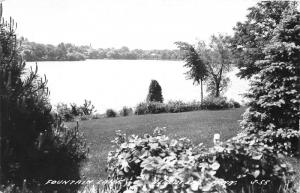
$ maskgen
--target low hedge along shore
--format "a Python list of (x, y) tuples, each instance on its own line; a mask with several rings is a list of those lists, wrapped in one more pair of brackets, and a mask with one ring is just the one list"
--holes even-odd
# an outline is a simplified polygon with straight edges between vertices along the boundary
[(241, 106), (238, 102), (231, 100), (229, 101), (222, 97), (218, 97), (220, 98), (207, 98), (207, 99), (202, 102), (204, 103), (194, 101), (194, 102), (187, 103), (180, 101), (170, 101), (167, 103), (152, 102), (142, 103), (138, 104), (135, 109), (135, 114), (138, 115), (148, 114), (169, 113), (174, 113), (185, 112), (203, 110), (219, 110), (233, 108), (240, 108)]

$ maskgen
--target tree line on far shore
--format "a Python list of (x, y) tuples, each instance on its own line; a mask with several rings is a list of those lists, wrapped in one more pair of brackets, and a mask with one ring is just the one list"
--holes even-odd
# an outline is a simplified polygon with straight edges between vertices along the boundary
[(20, 51), (25, 61), (77, 61), (89, 59), (124, 59), (133, 60), (137, 59), (156, 60), (178, 60), (182, 58), (181, 53), (178, 49), (170, 50), (166, 49), (160, 50), (157, 49), (151, 50), (133, 49), (131, 51), (128, 47), (124, 46), (118, 49), (116, 48), (101, 48), (95, 49), (88, 45), (82, 46), (77, 46), (73, 44), (69, 43), (61, 43), (56, 46), (49, 44), (44, 44), (32, 42), (22, 36), (19, 40), (21, 45)]

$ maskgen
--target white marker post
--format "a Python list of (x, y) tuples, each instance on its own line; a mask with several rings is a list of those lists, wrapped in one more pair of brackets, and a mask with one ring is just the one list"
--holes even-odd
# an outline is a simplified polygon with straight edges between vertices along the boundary
[(213, 141), (214, 145), (216, 146), (220, 144), (220, 135), (221, 134), (218, 133), (214, 134)]

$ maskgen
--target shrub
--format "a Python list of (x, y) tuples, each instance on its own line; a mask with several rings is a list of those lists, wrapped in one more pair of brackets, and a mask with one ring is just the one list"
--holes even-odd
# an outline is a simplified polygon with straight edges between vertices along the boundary
[(163, 113), (167, 112), (166, 107), (167, 106), (163, 103), (155, 102), (151, 102), (147, 103), (142, 103), (138, 104), (136, 108), (135, 109), (135, 113), (136, 115), (153, 114)]
[[(116, 150), (109, 153), (107, 169), (110, 180), (118, 180), (122, 185), (119, 193), (129, 190), (132, 192), (235, 192), (244, 192), (252, 189), (253, 192), (284, 192), (286, 187), (291, 185), (293, 178), (293, 172), (290, 166), (273, 153), (271, 148), (267, 147), (260, 143), (256, 143), (256, 138), (252, 136), (241, 134), (235, 138), (224, 143), (220, 143), (212, 148), (207, 148), (202, 145), (193, 145), (188, 138), (172, 139), (162, 134), (162, 129), (157, 128), (152, 136), (147, 134), (142, 137), (134, 135), (128, 137), (118, 131), (114, 142), (117, 146)], [(256, 183), (252, 184), (255, 181), (269, 180), (267, 184), (260, 185)]]
[(241, 104), (239, 102), (235, 101), (233, 102), (234, 108), (240, 108), (241, 106)]
[(210, 96), (206, 98), (205, 98), (202, 105), (203, 107), (204, 108), (210, 110), (215, 110), (226, 109), (230, 107), (229, 101), (228, 103), (225, 97), (216, 97), (218, 98)]
[(106, 112), (106, 117), (116, 117), (117, 113), (112, 109), (107, 109)]
[(136, 106), (134, 114), (135, 113), (137, 115), (141, 115), (148, 114), (147, 107), (147, 103), (140, 103)]
[(184, 108), (186, 105), (183, 101), (177, 100), (179, 101), (168, 101), (168, 103), (166, 105), (166, 111), (170, 113), (173, 113), (184, 112)]
[[(56, 180), (65, 179), (69, 179), (80, 180), (80, 168), (82, 162), (86, 159), (88, 152), (88, 146), (83, 133), (79, 131), (79, 127), (78, 123), (74, 128), (69, 128), (65, 126), (62, 123), (58, 122), (54, 128), (51, 132), (45, 133), (39, 136), (39, 147), (41, 154), (39, 157), (39, 166), (42, 168), (33, 172), (40, 176), (37, 178), (43, 181), (41, 182), (46, 182), (50, 179)], [(58, 192), (76, 191), (79, 187), (79, 185), (75, 186), (47, 185), (44, 185), (43, 190), (49, 191), (58, 190)]]
[(74, 120), (75, 116), (73, 113), (71, 108), (69, 108), (67, 104), (63, 103), (59, 103), (56, 105), (56, 109), (58, 116), (62, 118), (63, 120), (67, 122), (72, 121)]
[(86, 100), (85, 98), (84, 103), (81, 107), (80, 105), (80, 109), (84, 115), (92, 115), (94, 113), (95, 109), (94, 104), (93, 106), (90, 100)]
[(202, 110), (203, 108), (201, 102), (195, 101), (191, 101), (193, 102), (188, 103), (188, 108), (186, 109), (193, 111)]
[(149, 102), (151, 103), (147, 103), (147, 112), (151, 114), (155, 114), (164, 113), (166, 112), (166, 107), (164, 103), (156, 102)]
[(80, 107), (78, 107), (75, 103), (71, 103), (70, 106), (70, 113), (74, 116), (84, 115), (83, 114), (83, 113)]
[(232, 99), (230, 101), (229, 99), (229, 104), (230, 108), (240, 108), (241, 106), (239, 102), (235, 101)]
[(83, 135), (79, 130), (79, 126), (72, 128), (67, 128), (57, 120), (58, 121), (55, 127), (52, 131), (45, 133), (39, 136), (38, 143), (39, 155), (37, 155), (39, 158), (39, 162), (35, 163), (39, 165), (39, 170), (34, 170), (30, 172), (39, 179), (39, 182), (43, 182), (43, 184), (32, 184), (30, 181), (29, 183), (24, 180), (22, 186), (13, 184), (9, 184), (3, 187), (0, 187), (0, 192), (3, 188), (3, 192), (12, 193), (34, 193), (51, 192), (55, 191), (62, 192), (76, 191), (79, 187), (79, 185), (68, 186), (54, 185), (44, 185), (49, 179), (53, 180), (68, 179), (80, 180), (79, 176), (81, 175), (79, 173), (80, 163), (87, 158), (88, 149), (86, 141)]
[(81, 121), (90, 120), (92, 119), (92, 116), (90, 115), (83, 115), (79, 117)]
[(158, 102), (162, 103), (163, 101), (162, 91), (161, 87), (157, 81), (155, 80), (151, 80), (150, 87), (149, 85), (149, 90), (146, 101), (149, 102)]
[(120, 116), (127, 116), (131, 114), (132, 114), (133, 111), (132, 108), (127, 108), (129, 107), (124, 106), (120, 112), (120, 114), (119, 112)]
[(103, 116), (99, 114), (94, 114), (96, 115), (92, 115), (92, 119), (99, 119), (103, 117)]
[(86, 120), (91, 119), (91, 117), (95, 111), (95, 107), (92, 105), (91, 101), (85, 100), (83, 105), (79, 106), (78, 107), (75, 103), (71, 103), (69, 107), (66, 103), (58, 103), (56, 106), (56, 110), (58, 114), (63, 120), (67, 122), (72, 121), (77, 117), (78, 118), (81, 120)]
[(135, 110), (135, 114), (138, 115), (150, 114), (165, 113), (175, 113), (184, 112), (195, 111), (204, 109), (211, 110), (216, 110), (232, 108), (239, 108), (240, 104), (237, 102), (233, 101), (231, 102), (226, 100), (226, 98), (221, 98), (207, 97), (202, 104), (199, 102), (195, 101), (188, 103), (179, 100), (177, 101), (168, 101), (168, 103), (149, 102), (145, 103), (140, 103), (136, 106)]
[(0, 192), (7, 193), (42, 193), (44, 192), (40, 191), (39, 187), (35, 188), (37, 189), (33, 191), (29, 189), (28, 188), (25, 180), (22, 186), (23, 187), (19, 187), (14, 184), (8, 184), (10, 185), (0, 187)]
[(194, 101), (190, 103), (185, 103), (179, 100), (180, 101), (169, 101), (166, 105), (166, 111), (170, 113), (186, 112), (193, 111), (201, 110), (202, 108), (201, 103), (199, 102)]

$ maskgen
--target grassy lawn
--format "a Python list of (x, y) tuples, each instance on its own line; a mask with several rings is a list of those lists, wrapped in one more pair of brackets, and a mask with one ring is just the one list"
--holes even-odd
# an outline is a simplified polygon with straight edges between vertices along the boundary
[[(82, 174), (89, 179), (104, 179), (106, 176), (105, 168), (106, 164), (106, 159), (109, 151), (112, 150), (112, 145), (111, 141), (114, 137), (116, 130), (121, 130), (128, 135), (133, 134), (142, 135), (146, 133), (152, 133), (155, 127), (167, 127), (167, 135), (172, 136), (188, 137), (195, 143), (203, 143), (211, 146), (214, 133), (221, 133), (221, 140), (226, 140), (236, 135), (239, 131), (239, 122), (242, 118), (241, 115), (245, 110), (245, 108), (238, 108), (240, 109), (235, 109), (216, 111), (203, 111), (187, 112), (183, 113), (146, 115), (123, 117), (95, 119), (97, 120), (82, 121), (79, 123), (86, 137), (90, 144), (90, 156), (88, 160), (84, 165), (82, 170)], [(67, 125), (71, 126), (76, 123), (70, 123)]]

